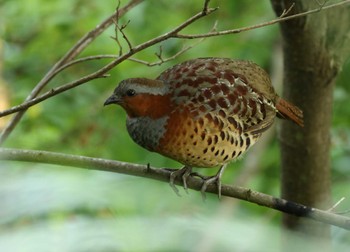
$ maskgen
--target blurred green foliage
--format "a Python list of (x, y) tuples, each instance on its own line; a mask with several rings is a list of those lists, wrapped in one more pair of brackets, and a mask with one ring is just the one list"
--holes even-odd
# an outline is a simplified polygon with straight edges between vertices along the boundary
[[(12, 162), (0, 162), (0, 201), (2, 205), (0, 212), (0, 247), (7, 251), (50, 251), (56, 246), (59, 251), (109, 251), (190, 250), (205, 251), (202, 246), (208, 250), (253, 251), (278, 251), (280, 213), (236, 200), (219, 200), (209, 194), (206, 203), (202, 201), (199, 193), (192, 191), (180, 198), (175, 195), (167, 184), (116, 174), (37, 164), (27, 164)], [(186, 53), (172, 61), (152, 68), (130, 61), (124, 62), (111, 71), (109, 78), (95, 80), (31, 107), (4, 146), (27, 149), (38, 149), (112, 159), (161, 167), (181, 167), (176, 162), (146, 151), (132, 142), (125, 129), (125, 114), (120, 107), (103, 107), (103, 103), (121, 79), (132, 77), (144, 77), (153, 78), (169, 66), (190, 58), (214, 56), (248, 59), (256, 62), (270, 72), (274, 71), (272, 62), (278, 57), (276, 50), (281, 44), (277, 25), (275, 25), (238, 34), (206, 39)], [(0, 59), (0, 84), (9, 90), (11, 106), (21, 103), (52, 65), (86, 33), (115, 11), (117, 4), (115, 0), (94, 1), (70, 0), (3, 0), (0, 4)], [(202, 1), (169, 1), (147, 0), (129, 12), (119, 22), (124, 23), (130, 21), (125, 31), (131, 43), (135, 45), (166, 32), (202, 9)], [(350, 133), (350, 86), (350, 62), (348, 62), (339, 78), (334, 94), (334, 116), (332, 132), (332, 151), (334, 175), (333, 187), (335, 201), (349, 193)], [(218, 11), (187, 28), (183, 33), (203, 33), (211, 30), (216, 21), (218, 30), (237, 28), (273, 19), (274, 15), (268, 1), (243, 0), (235, 1), (218, 1), (212, 1), (211, 6), (220, 6)], [(279, 196), (279, 153), (276, 129), (261, 155), (255, 156), (257, 150), (253, 148), (243, 159), (231, 164), (224, 176), (224, 183), (232, 183), (233, 179), (240, 176), (249, 161), (257, 158), (254, 173), (245, 175), (244, 186), (273, 195)], [(45, 90), (61, 85), (97, 70), (110, 61), (105, 59), (82, 63), (66, 70), (56, 77)], [(114, 27), (110, 27), (85, 50), (81, 56), (120, 53), (117, 44), (111, 37), (115, 36)], [(161, 43), (164, 58), (171, 56), (194, 41), (173, 39)], [(137, 54), (137, 58), (151, 62), (157, 61), (155, 54), (160, 49), (158, 45)], [(340, 252), (342, 248), (342, 242), (350, 242), (350, 238), (336, 228), (334, 235)], [(345, 201), (339, 208), (349, 209), (350, 203)], [(20, 250), (18, 239), (29, 249)], [(216, 171), (203, 169), (199, 172), (212, 174)], [(123, 42), (124, 52), (128, 46)]]

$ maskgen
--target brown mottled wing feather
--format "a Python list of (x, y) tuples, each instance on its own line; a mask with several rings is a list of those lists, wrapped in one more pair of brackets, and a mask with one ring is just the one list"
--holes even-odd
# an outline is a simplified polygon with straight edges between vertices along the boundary
[[(259, 134), (269, 128), (273, 122), (276, 112), (274, 105), (276, 99), (276, 95), (274, 91), (269, 78), (265, 71), (252, 62), (218, 58), (203, 58), (186, 61), (171, 68), (162, 73), (157, 79), (163, 81), (167, 84), (174, 100), (178, 109), (183, 106), (191, 108), (191, 113), (194, 118), (205, 116), (208, 114), (215, 120), (224, 120), (224, 128), (227, 123), (232, 124), (235, 128), (241, 132), (248, 132), (254, 135)], [(220, 126), (218, 128), (212, 130), (220, 130)]]

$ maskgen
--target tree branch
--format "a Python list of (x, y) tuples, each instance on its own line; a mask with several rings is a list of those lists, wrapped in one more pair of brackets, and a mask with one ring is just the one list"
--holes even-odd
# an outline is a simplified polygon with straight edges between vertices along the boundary
[[(3, 160), (43, 163), (87, 169), (112, 172), (153, 179), (158, 181), (169, 182), (170, 171), (165, 169), (156, 169), (147, 165), (140, 165), (117, 161), (95, 158), (43, 151), (25, 150), (18, 149), (0, 148), (0, 159)], [(278, 198), (242, 187), (231, 185), (222, 185), (222, 196), (225, 196), (239, 199), (287, 213), (301, 217), (309, 218), (319, 222), (325, 223), (345, 229), (350, 231), (350, 218), (327, 211), (309, 207), (293, 202)], [(202, 186), (202, 179), (192, 176), (188, 178), (188, 188), (195, 190), (200, 191)], [(206, 192), (218, 194), (216, 185), (209, 185)], [(183, 185), (180, 177), (174, 182), (178, 185)]]

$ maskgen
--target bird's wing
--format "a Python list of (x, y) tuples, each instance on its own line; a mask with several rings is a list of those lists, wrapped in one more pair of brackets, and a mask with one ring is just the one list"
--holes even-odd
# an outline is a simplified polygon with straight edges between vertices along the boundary
[[(273, 122), (276, 112), (274, 105), (274, 100), (275, 94), (267, 75), (259, 72), (263, 70), (255, 64), (248, 61), (236, 61), (228, 59), (205, 58), (188, 61), (178, 64), (162, 73), (157, 79), (162, 81), (168, 85), (171, 92), (172, 101), (177, 105), (176, 108), (186, 108), (190, 110), (192, 118), (196, 119), (206, 116), (213, 120), (224, 121), (224, 126), (233, 126), (242, 132), (246, 132), (254, 134), (259, 134), (268, 128)], [(255, 68), (247, 72), (248, 67)], [(256, 83), (260, 81), (265, 83)], [(221, 130), (219, 126), (217, 130)]]

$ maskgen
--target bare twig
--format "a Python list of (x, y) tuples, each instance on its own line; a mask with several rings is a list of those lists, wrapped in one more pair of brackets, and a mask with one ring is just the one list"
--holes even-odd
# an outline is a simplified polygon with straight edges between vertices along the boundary
[(114, 39), (116, 41), (119, 48), (119, 55), (120, 57), (123, 53), (123, 48), (121, 42), (120, 42), (118, 34), (121, 33), (124, 39), (128, 45), (130, 51), (131, 49), (132, 51), (132, 45), (130, 41), (126, 35), (124, 31), (124, 30), (128, 25), (130, 22), (130, 20), (128, 20), (125, 24), (119, 25), (120, 17), (118, 13), (119, 13), (120, 1), (118, 1), (118, 5), (116, 9), (116, 14), (114, 19), (113, 20), (115, 27), (115, 37), (112, 37), (112, 39)]
[(162, 46), (159, 47), (159, 52), (156, 52), (155, 54), (160, 61), (161, 62), (163, 63), (164, 61), (162, 56), (163, 52)]
[(303, 17), (312, 14), (317, 13), (321, 10), (325, 10), (341, 6), (350, 3), (350, 0), (344, 0), (344, 1), (326, 6), (317, 8), (312, 10), (296, 14), (288, 16), (285, 16), (286, 14), (281, 18), (282, 17), (279, 17), (273, 20), (254, 25), (241, 28), (225, 30), (222, 31), (212, 32), (201, 34), (179, 34), (176, 36), (177, 38), (188, 39), (193, 39), (198, 38), (209, 37), (225, 35), (238, 33), (263, 27), (293, 19)]
[[(70, 155), (43, 151), (23, 150), (16, 149), (0, 148), (0, 160), (9, 160), (29, 162), (53, 164), (67, 166), (96, 170), (112, 172), (125, 174), (148, 178), (161, 181), (168, 182), (171, 172), (166, 169), (157, 169), (153, 168), (148, 165), (141, 165), (90, 157)], [(232, 197), (270, 208), (286, 213), (301, 217), (310, 218), (314, 220), (336, 226), (345, 229), (350, 230), (350, 218), (340, 215), (314, 208), (305, 206), (297, 203), (278, 198), (242, 187), (231, 185), (222, 185), (222, 196)], [(190, 176), (187, 181), (188, 188), (200, 191), (202, 186), (203, 181), (199, 178)], [(209, 185), (206, 191), (209, 193), (217, 193), (217, 185)], [(180, 178), (174, 181), (178, 185), (182, 185), (182, 179)]]
[(179, 51), (173, 55), (169, 57), (165, 58), (162, 57), (159, 53), (155, 53), (159, 60), (160, 61), (153, 62), (149, 62), (135, 58), (129, 58), (128, 60), (143, 64), (150, 67), (154, 66), (161, 65), (166, 62), (170, 61), (176, 58), (180, 55), (183, 54), (195, 46), (193, 45), (189, 45), (191, 46), (186, 46), (184, 47)]
[[(159, 60), (159, 61), (154, 62), (150, 62), (134, 58), (130, 58), (127, 60), (133, 61), (138, 63), (143, 64), (150, 67), (160, 65), (164, 63), (172, 60), (183, 54), (189, 50), (196, 46), (205, 40), (207, 38), (201, 38), (191, 45), (183, 46), (183, 48), (173, 55), (169, 57), (165, 58), (162, 57), (162, 47), (160, 47), (160, 52), (156, 53), (155, 54)], [(217, 22), (216, 21), (211, 31), (215, 31), (217, 26)]]
[(204, 4), (203, 11), (204, 14), (208, 14), (209, 10), (209, 6), (210, 0), (205, 0)]
[(119, 0), (116, 9), (116, 14), (114, 18), (113, 17), (113, 21), (115, 29), (114, 28), (115, 33), (115, 37), (110, 37), (114, 40), (115, 40), (118, 46), (119, 50), (119, 55), (120, 57), (123, 53), (123, 48), (118, 36), (119, 32), (119, 25), (118, 27), (119, 19), (119, 11), (118, 11), (120, 7), (120, 2)]
[(73, 60), (57, 69), (53, 74), (53, 77), (64, 70), (65, 69), (72, 66), (83, 62), (95, 60), (104, 59), (114, 59), (118, 58), (118, 55), (108, 54), (104, 55), (99, 55), (89, 56), (81, 58), (74, 60)]
[[(58, 72), (57, 70), (80, 54), (88, 45), (106, 29), (113, 23), (113, 19), (116, 13), (114, 13), (95, 28), (89, 32), (84, 35), (62, 58), (51, 68), (41, 80), (34, 88), (25, 100), (24, 103), (31, 101), (34, 98), (38, 96), (41, 91)], [(25, 112), (27, 107), (26, 108), (15, 111), (20, 113), (18, 113), (11, 119), (2, 132), (0, 136), (0, 145), (6, 140), (9, 135), (13, 130), (21, 119)], [(121, 16), (123, 15), (132, 8), (144, 0), (130, 0), (129, 3), (119, 10), (118, 15)]]
[(292, 3), (290, 7), (288, 9), (284, 9), (282, 13), (279, 17), (280, 18), (282, 18), (288, 15), (294, 7), (295, 5), (295, 3)]
[(331, 208), (326, 211), (330, 212), (334, 212), (334, 211), (340, 204), (342, 202), (345, 200), (345, 197), (343, 197), (335, 203)]
[(133, 47), (130, 41), (126, 35), (124, 31), (124, 30), (130, 22), (130, 20), (127, 20), (129, 21), (121, 26), (118, 25), (118, 29), (119, 31), (122, 35), (124, 39), (128, 45), (130, 51), (134, 50), (133, 49)]

